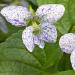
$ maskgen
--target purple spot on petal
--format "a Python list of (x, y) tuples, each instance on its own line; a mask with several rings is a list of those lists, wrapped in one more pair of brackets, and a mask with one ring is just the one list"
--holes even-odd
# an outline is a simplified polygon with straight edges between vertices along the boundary
[(42, 10), (43, 13), (44, 9), (44, 7)]
[(16, 19), (12, 20), (15, 22), (19, 22), (20, 21)]

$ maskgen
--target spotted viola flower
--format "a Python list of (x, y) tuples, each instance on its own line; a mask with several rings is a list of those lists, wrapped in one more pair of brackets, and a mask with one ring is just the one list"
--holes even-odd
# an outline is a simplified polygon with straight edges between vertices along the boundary
[(70, 54), (75, 48), (75, 34), (73, 33), (69, 33), (64, 35), (60, 38), (59, 43), (60, 47), (63, 52)]
[(7, 21), (11, 23), (11, 24), (19, 27), (20, 26), (26, 26), (27, 24), (27, 20), (31, 18), (32, 16), (31, 12), (29, 12), (29, 11), (26, 7), (13, 5), (9, 5), (11, 6), (4, 7), (1, 11), (1, 14), (5, 17)]
[[(43, 5), (38, 8), (35, 14), (35, 16), (36, 16), (40, 19), (40, 23), (38, 24), (39, 28), (39, 32), (40, 31), (36, 36), (34, 33), (34, 26), (25, 27), (27, 28), (23, 31), (22, 35), (22, 39), (24, 44), (30, 52), (32, 52), (35, 46), (35, 44), (39, 46), (40, 48), (44, 48), (45, 44), (45, 42), (51, 43), (55, 43), (57, 38), (57, 31), (55, 25), (54, 25), (56, 21), (57, 21), (63, 16), (65, 9), (63, 5), (59, 4), (49, 4), (47, 5)], [(36, 28), (37, 30), (37, 27)]]
[[(35, 44), (39, 46), (40, 48), (44, 48), (45, 44), (45, 42), (52, 43), (56, 42), (57, 36), (57, 31), (55, 25), (54, 25), (56, 21), (57, 21), (63, 16), (65, 9), (63, 5), (59, 4), (46, 4), (48, 5), (43, 5), (39, 7), (35, 13), (35, 15), (33, 15), (33, 13), (29, 11), (26, 7), (20, 6), (12, 5), (5, 7), (1, 10), (1, 14), (5, 17), (7, 21), (11, 23), (12, 25), (19, 26), (19, 27), (22, 26), (26, 26), (28, 23), (28, 19), (30, 24), (31, 23), (32, 25), (33, 26), (25, 27), (27, 28), (23, 31), (22, 35), (22, 39), (24, 44), (30, 52), (32, 52), (35, 46)], [(37, 34), (33, 33), (35, 32), (39, 32)], [(32, 22), (30, 22), (31, 20)]]
[(35, 44), (39, 46), (39, 47), (43, 49), (45, 44), (45, 42), (50, 42), (48, 43), (52, 42), (50, 43), (56, 42), (57, 37), (57, 33), (56, 28), (55, 26), (48, 23), (44, 23), (49, 26), (46, 26), (40, 29), (40, 34), (36, 35), (33, 33), (33, 29), (35, 29), (31, 26), (27, 27), (26, 28), (23, 32), (22, 34), (22, 38), (23, 42), (29, 51), (32, 52), (35, 46)]
[(70, 60), (72, 65), (72, 67), (75, 71), (75, 34), (73, 33), (69, 33), (64, 35), (60, 38), (59, 43), (60, 47), (62, 51), (66, 53), (71, 54), (70, 56)]

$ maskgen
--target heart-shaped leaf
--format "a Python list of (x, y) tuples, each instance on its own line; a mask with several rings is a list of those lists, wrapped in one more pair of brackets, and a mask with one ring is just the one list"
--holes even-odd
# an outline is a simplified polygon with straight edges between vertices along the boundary
[[(55, 63), (59, 61), (62, 56), (62, 51), (61, 53), (60, 49), (57, 44), (46, 44), (45, 48), (43, 49), (41, 49), (36, 46), (33, 52), (32, 53), (28, 52), (28, 51), (25, 47), (22, 42), (21, 35), (22, 35), (22, 31), (18, 31), (20, 32), (14, 34), (9, 38), (4, 43), (0, 44), (0, 62), (3, 62), (1, 63), (0, 63), (2, 66), (3, 67), (4, 65), (5, 69), (0, 69), (1, 71), (6, 73), (6, 70), (9, 74), (9, 72), (13, 67), (13, 69), (17, 70), (18, 67), (18, 72), (20, 72), (20, 68), (22, 64), (22, 68), (24, 68), (24, 74), (27, 75), (25, 74), (30, 75), (36, 75), (34, 74), (40, 75), (41, 73), (45, 73), (45, 69), (46, 70), (52, 66), (56, 64)], [(20, 66), (17, 65), (18, 62)], [(8, 70), (6, 69), (7, 67), (8, 69)], [(12, 67), (11, 69), (9, 68)], [(21, 73), (20, 75), (22, 75)], [(15, 68), (16, 66), (16, 69)]]

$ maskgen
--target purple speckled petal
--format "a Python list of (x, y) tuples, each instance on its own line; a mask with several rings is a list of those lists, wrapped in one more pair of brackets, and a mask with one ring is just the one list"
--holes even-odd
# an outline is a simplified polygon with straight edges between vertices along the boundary
[(59, 43), (59, 45), (62, 51), (69, 54), (75, 49), (75, 34), (73, 33), (69, 33), (64, 35), (60, 38)]
[(74, 49), (71, 54), (70, 59), (72, 66), (72, 67), (75, 71), (75, 49)]
[(43, 5), (38, 8), (36, 12), (36, 14), (40, 19), (41, 17), (42, 21), (45, 21), (52, 22), (52, 23), (57, 21), (58, 20), (63, 16), (65, 9), (63, 5), (61, 4), (46, 4), (48, 5)]
[(32, 52), (34, 48), (34, 43), (33, 39), (34, 37), (33, 32), (33, 28), (30, 26), (28, 27), (23, 31), (22, 35), (22, 39), (24, 44), (29, 51)]
[(39, 47), (43, 49), (45, 45), (44, 41), (39, 38), (38, 36), (34, 35), (34, 43), (39, 46)]
[(31, 18), (32, 18), (31, 12), (29, 12), (27, 8), (22, 6), (11, 5), (6, 7), (5, 7), (1, 10), (1, 14), (5, 17), (7, 21), (11, 23), (11, 24), (19, 27), (20, 26), (26, 26), (27, 24), (27, 22), (26, 21)]
[(42, 50), (44, 48), (45, 44), (43, 40), (40, 40), (39, 48), (40, 47)]
[(52, 43), (56, 42), (57, 36), (57, 31), (55, 26), (49, 23), (42, 23), (41, 26), (41, 32), (40, 36), (41, 40), (44, 40), (46, 42)]

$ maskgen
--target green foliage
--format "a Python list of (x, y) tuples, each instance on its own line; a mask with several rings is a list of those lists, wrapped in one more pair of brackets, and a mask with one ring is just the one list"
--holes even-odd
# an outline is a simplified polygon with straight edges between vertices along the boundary
[(67, 71), (59, 72), (52, 75), (75, 75), (75, 72), (71, 70), (69, 70)]
[(38, 75), (42, 73), (46, 73), (44, 72), (47, 71), (48, 68), (52, 69), (51, 67), (55, 65), (59, 61), (62, 56), (62, 53), (59, 48), (57, 44), (46, 44), (45, 49), (43, 49), (43, 50), (39, 48), (36, 46), (36, 47), (33, 52), (33, 53), (28, 52), (24, 45), (23, 45), (21, 37), (22, 33), (22, 31), (18, 31), (20, 32), (14, 34), (9, 38), (5, 41), (7, 42), (2, 43), (0, 46), (0, 65), (1, 65), (0, 69), (1, 67), (0, 72), (3, 73), (4, 71), (5, 75), (7, 74), (5, 73), (9, 73), (12, 72), (12, 74), (15, 72), (21, 73), (21, 71), (24, 73), (19, 75), (23, 75), (23, 74), (27, 75), (25, 74), (30, 75), (36, 75), (34, 74)]

